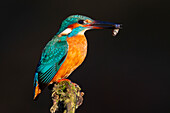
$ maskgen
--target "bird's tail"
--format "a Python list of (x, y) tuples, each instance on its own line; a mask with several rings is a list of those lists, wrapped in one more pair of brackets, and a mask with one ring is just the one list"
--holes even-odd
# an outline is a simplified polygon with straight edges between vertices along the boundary
[(34, 82), (33, 86), (34, 84), (33, 94), (33, 100), (37, 100), (38, 95), (41, 93), (41, 89), (39, 88), (38, 77), (38, 73), (35, 73)]

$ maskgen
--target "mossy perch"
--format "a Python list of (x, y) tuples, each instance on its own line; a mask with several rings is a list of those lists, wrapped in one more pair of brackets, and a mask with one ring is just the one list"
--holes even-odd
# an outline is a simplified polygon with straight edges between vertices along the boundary
[(50, 109), (50, 112), (53, 113), (75, 113), (75, 110), (81, 105), (83, 101), (83, 97), (84, 93), (79, 91), (82, 89), (76, 84), (71, 82), (71, 81), (67, 79), (62, 79), (64, 80), (61, 80), (56, 83), (54, 83), (54, 85), (52, 89), (52, 94), (51, 96), (53, 101), (53, 105)]

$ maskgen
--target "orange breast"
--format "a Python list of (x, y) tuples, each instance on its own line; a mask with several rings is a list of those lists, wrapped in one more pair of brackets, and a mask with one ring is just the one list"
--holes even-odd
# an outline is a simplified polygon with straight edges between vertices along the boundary
[(68, 47), (69, 45), (67, 56), (64, 62), (61, 66), (60, 68), (54, 77), (51, 82), (54, 82), (60, 79), (66, 78), (81, 64), (84, 60), (86, 56), (87, 52), (87, 41), (85, 36), (83, 35), (77, 35), (79, 36), (72, 37), (67, 39)]

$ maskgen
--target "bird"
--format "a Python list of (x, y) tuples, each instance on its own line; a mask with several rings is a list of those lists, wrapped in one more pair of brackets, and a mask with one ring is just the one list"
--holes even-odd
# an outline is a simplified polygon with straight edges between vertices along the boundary
[(37, 65), (34, 77), (33, 90), (33, 100), (37, 100), (37, 98), (41, 93), (44, 89), (46, 87), (60, 80), (65, 79), (79, 66), (80, 66), (85, 59), (87, 52), (87, 40), (84, 34), (86, 30), (95, 29), (120, 29), (122, 25), (113, 23), (96, 20), (94, 20), (86, 16), (80, 15), (72, 15), (68, 17), (63, 21), (59, 30), (46, 45), (42, 52), (38, 65)]

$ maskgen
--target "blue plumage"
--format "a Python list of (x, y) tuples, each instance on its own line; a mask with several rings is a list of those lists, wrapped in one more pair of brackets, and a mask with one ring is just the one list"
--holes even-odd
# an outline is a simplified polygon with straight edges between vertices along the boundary
[(34, 79), (34, 96), (35, 94), (35, 88), (39, 83), (39, 86), (41, 90), (45, 88), (43, 87), (47, 87), (45, 86), (50, 83), (50, 82), (53, 78), (59, 69), (63, 62), (67, 54), (68, 50), (68, 46), (67, 42), (63, 40), (62, 42), (59, 38), (60, 37), (55, 36), (46, 46), (43, 51), (38, 65), (36, 69), (36, 71)]

